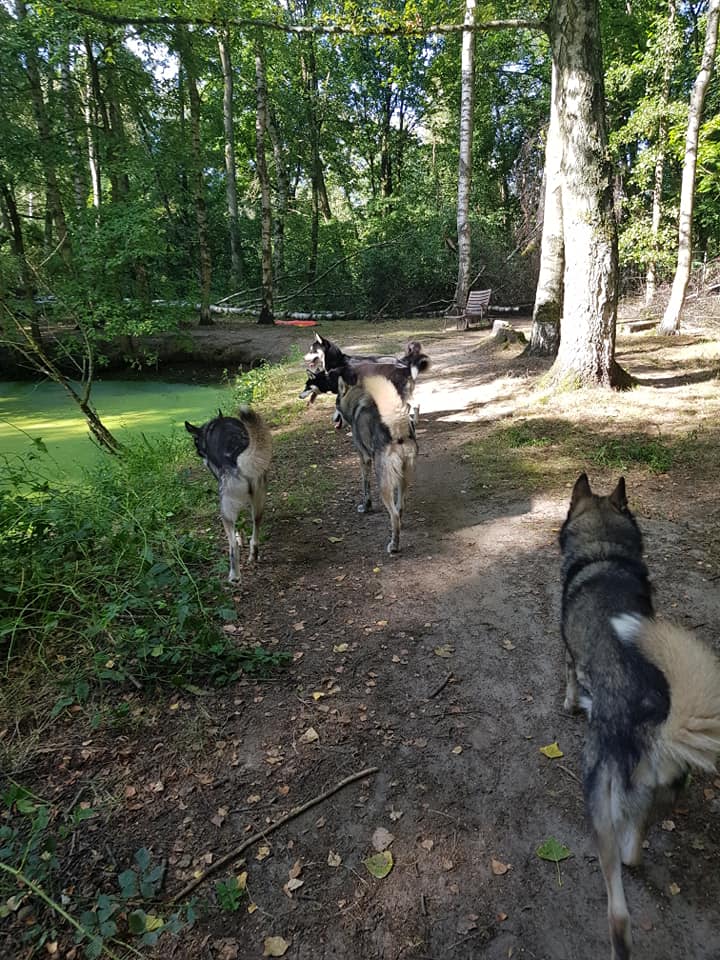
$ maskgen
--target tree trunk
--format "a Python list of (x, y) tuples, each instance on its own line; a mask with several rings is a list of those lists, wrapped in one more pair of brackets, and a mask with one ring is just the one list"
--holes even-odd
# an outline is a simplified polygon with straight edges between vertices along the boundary
[(545, 149), (544, 192), (540, 267), (533, 314), (533, 321), (529, 342), (524, 355), (547, 356), (556, 356), (559, 344), (560, 324), (563, 309), (564, 251), (562, 197), (562, 143), (560, 137), (557, 98), (557, 71), (553, 64), (551, 91), (550, 116)]
[[(34, 46), (28, 45), (25, 54), (25, 73), (28, 83), (31, 104), (37, 127), (41, 150), (41, 160), (46, 186), (47, 204), (57, 233), (60, 252), (64, 262), (68, 268), (72, 266), (72, 250), (54, 158), (55, 154), (55, 146), (54, 137), (43, 94), (37, 52)], [(27, 19), (27, 8), (24, 0), (15, 0), (15, 9), (18, 20), (23, 21)]]
[(255, 40), (256, 94), (256, 143), (257, 171), (261, 192), (261, 242), (262, 302), (258, 322), (262, 324), (274, 324), (273, 305), (272, 233), (272, 218), (270, 184), (265, 151), (265, 134), (267, 127), (268, 108), (264, 58), (264, 52), (260, 35)]
[(36, 288), (33, 277), (26, 255), (21, 217), (18, 211), (13, 190), (10, 184), (2, 180), (0, 184), (0, 197), (2, 208), (10, 230), (10, 239), (12, 250), (18, 262), (22, 287), (22, 298), (24, 302), (24, 310), (28, 313), (32, 337), (42, 347), (42, 335), (39, 323), (35, 301)]
[(690, 275), (692, 250), (692, 225), (694, 209), (694, 194), (699, 132), (705, 94), (712, 72), (717, 42), (720, 0), (710, 0), (707, 13), (705, 44), (699, 72), (694, 83), (689, 109), (681, 190), (679, 220), (678, 259), (670, 299), (658, 331), (665, 334), (679, 333), (681, 315)]
[(212, 266), (209, 243), (209, 233), (203, 169), (203, 156), (201, 136), (201, 103), (198, 89), (191, 35), (185, 26), (177, 26), (178, 47), (187, 83), (190, 114), (192, 170), (192, 190), (196, 221), (198, 242), (200, 287), (200, 326), (212, 326), (213, 322), (210, 309), (210, 300), (212, 273)]
[(287, 214), (289, 194), (289, 183), (287, 167), (284, 154), (285, 148), (282, 140), (278, 123), (272, 108), (268, 105), (267, 119), (268, 123), (268, 131), (272, 144), (275, 170), (276, 190), (276, 200), (275, 215), (273, 219), (273, 261), (275, 286), (279, 289), (285, 274), (284, 237), (285, 222)]
[(382, 196), (387, 198), (391, 196), (393, 192), (392, 150), (391, 146), (392, 124), (392, 86), (388, 84), (384, 92), (383, 115), (380, 148), (380, 175)]
[(554, 0), (549, 17), (550, 42), (557, 75), (557, 97), (559, 130), (562, 143), (562, 208), (565, 258), (563, 315), (558, 353), (551, 375), (556, 381), (591, 386), (629, 386), (630, 379), (614, 360), (617, 305), (618, 256), (611, 173), (608, 158), (598, 0)]
[(649, 306), (654, 299), (656, 288), (656, 260), (662, 213), (662, 195), (668, 128), (667, 110), (669, 101), (671, 72), (675, 56), (679, 52), (674, 41), (674, 26), (676, 10), (675, 0), (670, 0), (662, 52), (663, 64), (663, 74), (658, 107), (659, 113), (653, 191), (651, 227), (651, 257), (649, 261), (646, 276), (645, 304)]
[(315, 41), (312, 37), (301, 47), (301, 70), (307, 101), (308, 132), (310, 147), (311, 209), (311, 244), (306, 273), (308, 281), (314, 280), (317, 270), (319, 238), (319, 221), (321, 213), (326, 222), (332, 217), (328, 199), (320, 151), (320, 138), (322, 122), (319, 115), (318, 102), (319, 83), (318, 79)]
[[(458, 330), (467, 326), (465, 314), (470, 282), (471, 256), (471, 232), (469, 218), (470, 191), (472, 175), (472, 149), (473, 133), (475, 32), (469, 30), (462, 32), (459, 157), (457, 207), (458, 263), (458, 275), (455, 296), (455, 311), (458, 318)], [(464, 22), (467, 26), (475, 23), (475, 0), (466, 0)]]
[(66, 128), (66, 134), (68, 145), (72, 158), (72, 175), (75, 209), (80, 212), (84, 211), (86, 199), (86, 179), (82, 152), (80, 143), (76, 134), (76, 128), (81, 129), (81, 124), (77, 120), (73, 111), (77, 104), (77, 100), (73, 92), (73, 85), (71, 73), (71, 53), (68, 49), (67, 58), (61, 63), (61, 80)]
[(223, 117), (225, 144), (224, 152), (226, 175), (226, 198), (228, 214), (231, 261), (231, 278), (234, 288), (239, 287), (242, 281), (242, 268), (240, 252), (240, 240), (236, 172), (233, 97), (233, 78), (229, 30), (226, 26), (222, 31), (218, 41), (224, 83), (223, 104)]

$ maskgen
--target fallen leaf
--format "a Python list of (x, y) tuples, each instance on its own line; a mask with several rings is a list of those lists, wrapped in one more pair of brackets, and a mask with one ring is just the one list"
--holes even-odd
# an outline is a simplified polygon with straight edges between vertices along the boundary
[(259, 847), (257, 852), (255, 856), (255, 859), (261, 862), (265, 859), (270, 855), (270, 847), (266, 845), (263, 845)]
[(548, 745), (542, 747), (538, 749), (542, 754), (551, 759), (561, 758), (565, 755), (560, 749), (557, 741), (556, 741)]
[(281, 957), (285, 955), (291, 943), (279, 936), (272, 936), (265, 938), (263, 956), (274, 957)]
[(289, 871), (289, 877), (292, 879), (299, 877), (302, 871), (302, 865), (300, 860), (297, 860), (294, 864)]
[(434, 652), (436, 656), (443, 658), (447, 658), (451, 657), (454, 653), (454, 647), (446, 644), (434, 648)]
[(393, 867), (393, 858), (390, 850), (385, 850), (374, 855), (363, 861), (369, 873), (379, 879), (383, 879), (389, 874)]
[(673, 882), (669, 886), (669, 891), (672, 896), (675, 896), (680, 893), (681, 889), (679, 885)]
[(500, 861), (492, 857), (491, 862), (491, 870), (494, 876), (501, 876), (506, 874), (511, 868), (511, 864)]
[(381, 572), (381, 568), (379, 567), (374, 567), (372, 572), (377, 574), (377, 573)]
[(705, 788), (703, 792), (706, 800), (711, 800), (715, 798), (715, 791), (710, 788)]
[(668, 820), (663, 820), (661, 826), (664, 831), (671, 832), (675, 830), (676, 828), (674, 821), (667, 819)]
[(319, 735), (313, 727), (309, 727), (299, 738), (299, 742), (306, 744), (310, 744), (319, 740)]
[(404, 814), (403, 812), (391, 808), (389, 815), (391, 822), (395, 822), (402, 818)]
[(248, 872), (244, 871), (236, 876), (237, 885), (239, 890), (245, 890), (247, 885)]
[(375, 851), (381, 852), (387, 849), (392, 844), (394, 837), (385, 827), (378, 827), (374, 832), (371, 839), (371, 843)]
[(312, 693), (312, 697), (314, 701), (317, 701), (324, 697), (325, 697), (325, 693), (321, 691), (316, 691)]
[(496, 915), (497, 922), (503, 922), (508, 919), (508, 915), (503, 912), (501, 912)]
[(463, 747), (459, 745), (453, 748), (452, 748), (451, 752), (456, 755), (460, 755), (463, 751)]
[(252, 804), (258, 803), (261, 799), (261, 796), (257, 794), (252, 794), (247, 797), (246, 800), (247, 803)]
[(348, 643), (342, 643), (333, 646), (333, 653), (345, 653), (348, 649)]
[(335, 853), (334, 851), (330, 850), (328, 854), (327, 862), (328, 866), (335, 868), (339, 867), (342, 863), (342, 859), (339, 854)]
[(250, 903), (247, 908), (247, 912), (251, 914), (255, 912), (257, 909), (257, 904), (253, 903)]
[(536, 849), (536, 855), (542, 859), (557, 863), (573, 855), (570, 850), (553, 837), (550, 837)]
[(283, 892), (292, 900), (292, 892), (298, 889), (303, 886), (304, 882), (303, 880), (296, 878), (289, 880), (283, 887)]
[(447, 859), (443, 859), (441, 863), (442, 867), (445, 871), (449, 871), (453, 869), (454, 865), (453, 861)]
[(293, 624), (293, 627), (295, 631), (304, 631), (305, 627), (305, 625), (304, 621), (300, 621)]
[(515, 650), (515, 644), (510, 641), (509, 639), (505, 639), (502, 643), (503, 648), (509, 651)]
[(339, 543), (344, 541), (344, 536), (338, 537), (334, 536), (330, 536), (326, 539), (331, 543)]
[(434, 843), (433, 839), (426, 839), (421, 842), (421, 845), (425, 850), (430, 851), (433, 849)]
[(375, 624), (379, 627), (384, 627), (388, 625), (388, 620), (378, 620)]

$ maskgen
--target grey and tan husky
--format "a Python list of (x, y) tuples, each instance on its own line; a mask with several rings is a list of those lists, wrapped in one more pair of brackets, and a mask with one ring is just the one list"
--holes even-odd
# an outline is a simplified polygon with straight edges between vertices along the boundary
[(391, 538), (387, 546), (388, 553), (397, 553), (400, 548), (400, 536), (405, 498), (413, 473), (418, 450), (408, 404), (402, 399), (391, 382), (382, 376), (370, 376), (353, 385), (347, 385), (341, 377), (338, 382), (338, 394), (336, 404), (336, 415), (351, 428), (353, 442), (360, 456), (363, 498), (357, 509), (362, 513), (371, 511), (370, 477), (374, 465), (380, 496), (391, 520)]
[[(186, 430), (192, 435), (197, 452), (218, 481), (220, 512), (229, 547), (229, 582), (238, 581), (240, 577), (236, 523), (241, 507), (249, 508), (252, 520), (252, 535), (250, 541), (249, 562), (255, 562), (258, 554), (259, 533), (266, 497), (267, 473), (271, 458), (272, 447), (270, 431), (260, 416), (248, 407), (244, 406), (239, 409), (237, 418), (224, 416), (220, 410), (219, 416), (199, 427), (185, 422)], [(240, 531), (240, 546), (245, 545)]]
[(640, 862), (645, 829), (654, 807), (673, 803), (691, 768), (712, 771), (720, 748), (720, 667), (714, 653), (694, 635), (677, 626), (655, 620), (648, 571), (644, 562), (641, 532), (628, 507), (624, 478), (607, 497), (594, 494), (584, 473), (574, 485), (569, 511), (560, 535), (563, 566), (562, 631), (566, 651), (567, 681), (565, 709), (583, 708), (589, 718), (584, 753), (584, 788), (587, 810), (595, 832), (608, 898), (608, 912), (612, 960), (628, 960), (631, 948), (630, 920), (622, 881), (622, 864), (635, 865)]

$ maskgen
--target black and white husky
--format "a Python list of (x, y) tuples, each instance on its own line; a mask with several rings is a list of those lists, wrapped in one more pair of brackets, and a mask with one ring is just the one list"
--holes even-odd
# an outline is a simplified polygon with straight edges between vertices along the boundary
[(584, 790), (587, 809), (598, 843), (600, 862), (607, 889), (612, 960), (628, 960), (631, 948), (630, 922), (622, 880), (622, 864), (637, 865), (641, 859), (644, 834), (654, 806), (672, 802), (692, 767), (712, 772), (720, 747), (720, 666), (711, 649), (682, 627), (655, 619), (640, 529), (628, 507), (623, 477), (611, 494), (602, 497), (593, 492), (584, 473), (575, 484), (568, 513), (560, 535), (563, 564), (562, 632), (566, 650), (567, 680), (565, 710), (583, 709), (589, 718), (584, 750)]
[(352, 386), (339, 379), (335, 416), (351, 428), (353, 442), (360, 456), (363, 498), (357, 509), (360, 513), (371, 511), (370, 476), (374, 465), (380, 496), (391, 520), (391, 538), (387, 546), (388, 553), (397, 553), (400, 548), (400, 534), (405, 497), (411, 480), (418, 451), (414, 427), (407, 404), (403, 401), (390, 381), (381, 376), (370, 376)]
[[(223, 416), (222, 412), (215, 418), (199, 427), (185, 422), (186, 430), (192, 435), (197, 453), (218, 481), (221, 519), (229, 543), (229, 582), (238, 581), (240, 577), (236, 523), (241, 507), (249, 507), (252, 519), (252, 535), (250, 541), (249, 563), (257, 560), (260, 524), (262, 519), (266, 495), (266, 480), (272, 448), (270, 431), (260, 416), (249, 408), (244, 406), (239, 409), (238, 418)], [(244, 546), (242, 532), (239, 533), (240, 546)]]
[(415, 383), (419, 375), (430, 368), (430, 359), (422, 350), (422, 344), (417, 341), (409, 341), (405, 354), (400, 357), (390, 356), (361, 356), (345, 354), (335, 343), (317, 333), (310, 350), (304, 357), (308, 378), (299, 398), (309, 397), (311, 403), (319, 393), (338, 393), (338, 382), (341, 377), (346, 385), (356, 385), (362, 380), (372, 376), (384, 377), (391, 382), (403, 401), (410, 405), (412, 418), (416, 423), (419, 412), (417, 406), (412, 404)]

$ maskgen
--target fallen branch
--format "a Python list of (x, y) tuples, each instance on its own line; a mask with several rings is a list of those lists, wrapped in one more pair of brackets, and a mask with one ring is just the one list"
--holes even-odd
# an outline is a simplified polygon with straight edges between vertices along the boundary
[(434, 688), (432, 692), (428, 694), (427, 699), (429, 700), (433, 698), (438, 695), (453, 678), (453, 674), (451, 671), (436, 688)]
[(349, 776), (328, 790), (294, 809), (274, 823), (262, 829), (215, 862), (201, 876), (194, 879), (168, 901), (171, 905), (184, 898), (221, 867), (239, 857), (246, 849), (276, 830), (281, 826), (322, 802), (352, 783), (379, 772), (379, 768), (371, 767)]

